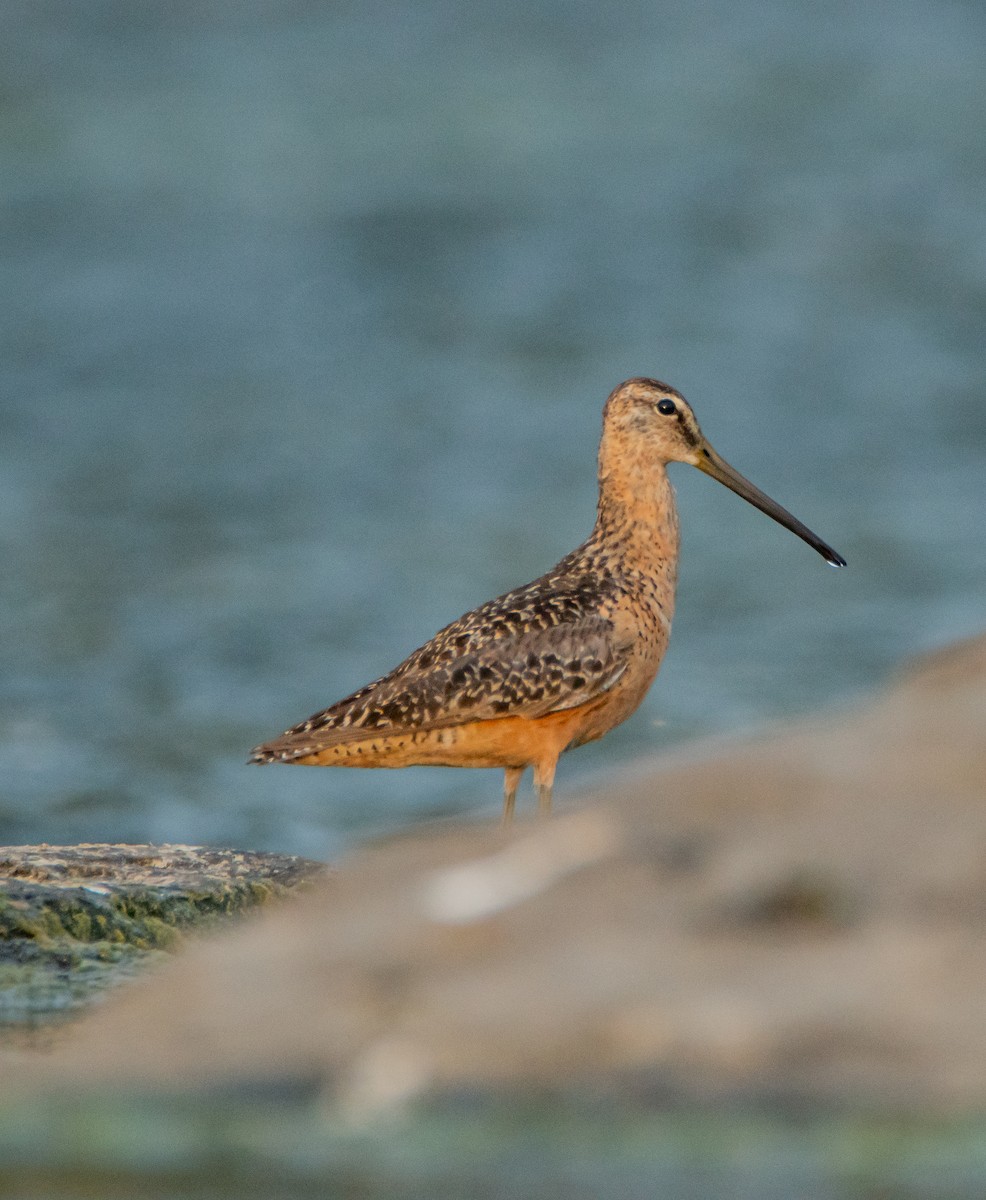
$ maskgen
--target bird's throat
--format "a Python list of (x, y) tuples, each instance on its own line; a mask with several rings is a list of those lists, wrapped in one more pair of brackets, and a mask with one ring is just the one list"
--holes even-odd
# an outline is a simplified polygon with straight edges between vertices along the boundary
[(621, 557), (638, 570), (659, 570), (663, 575), (670, 569), (675, 575), (679, 546), (679, 530), (675, 494), (664, 463), (639, 461), (623, 462), (611, 467), (601, 455), (597, 519), (592, 541), (620, 546)]

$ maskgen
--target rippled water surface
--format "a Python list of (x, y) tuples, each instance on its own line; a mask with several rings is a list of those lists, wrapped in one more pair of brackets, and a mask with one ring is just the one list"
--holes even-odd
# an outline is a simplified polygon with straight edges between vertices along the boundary
[(902, 658), (983, 626), (984, 407), (986, 12), (976, 4), (552, 4), (447, 7), (429, 0), (378, 13), (358, 4), (7, 4), (0, 39), (0, 550), (0, 841), (204, 840), (327, 856), (372, 831), (500, 803), (498, 773), (248, 770), (248, 748), (380, 673), (462, 610), (540, 573), (585, 536), (593, 519), (599, 410), (610, 387), (629, 374), (657, 374), (686, 392), (718, 450), (844, 553), (851, 568), (833, 572), (798, 541), (695, 471), (677, 468), (684, 541), (678, 615), (667, 665), (641, 712), (604, 742), (564, 760), (557, 794), (628, 758), (845, 701), (878, 684)]

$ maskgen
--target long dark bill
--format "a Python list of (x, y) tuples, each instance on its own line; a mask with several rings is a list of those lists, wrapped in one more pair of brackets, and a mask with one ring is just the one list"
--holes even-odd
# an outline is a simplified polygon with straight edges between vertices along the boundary
[(698, 468), (729, 488), (744, 499), (801, 538), (814, 549), (833, 567), (846, 566), (846, 560), (785, 509), (767, 496), (726, 462), (707, 443), (699, 450)]

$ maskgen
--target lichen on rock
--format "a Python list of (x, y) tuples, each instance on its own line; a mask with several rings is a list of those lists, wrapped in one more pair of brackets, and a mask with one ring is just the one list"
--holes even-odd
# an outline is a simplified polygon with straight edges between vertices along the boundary
[(0, 1028), (42, 1024), (73, 1012), (116, 983), (129, 979), (179, 944), (187, 932), (274, 899), (326, 870), (323, 865), (291, 856), (244, 852), (175, 845), (86, 845), (0, 847)]

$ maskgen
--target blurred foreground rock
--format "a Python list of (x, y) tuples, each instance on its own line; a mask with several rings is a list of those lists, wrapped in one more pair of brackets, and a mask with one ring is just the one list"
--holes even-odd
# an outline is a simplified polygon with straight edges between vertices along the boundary
[(623, 1103), (738, 1097), (952, 1112), (986, 1105), (986, 740), (986, 637), (925, 659), (868, 707), (634, 770), (545, 824), (522, 821), (509, 836), (493, 825), (430, 829), (368, 848), (299, 900), (191, 944), (167, 967), (114, 996), (45, 1057), (16, 1047), (0, 1051), (6, 1096), (119, 1088), (142, 1092), (315, 1086), (329, 1111), (361, 1118), (417, 1096), (455, 1091), (618, 1091)]
[(291, 856), (230, 851), (177, 845), (81, 845), (0, 847), (0, 1029), (37, 1025), (74, 1012), (112, 985), (133, 977), (139, 970), (164, 958), (164, 950), (176, 948), (183, 932), (281, 896), (299, 883), (325, 872), (324, 866)]

